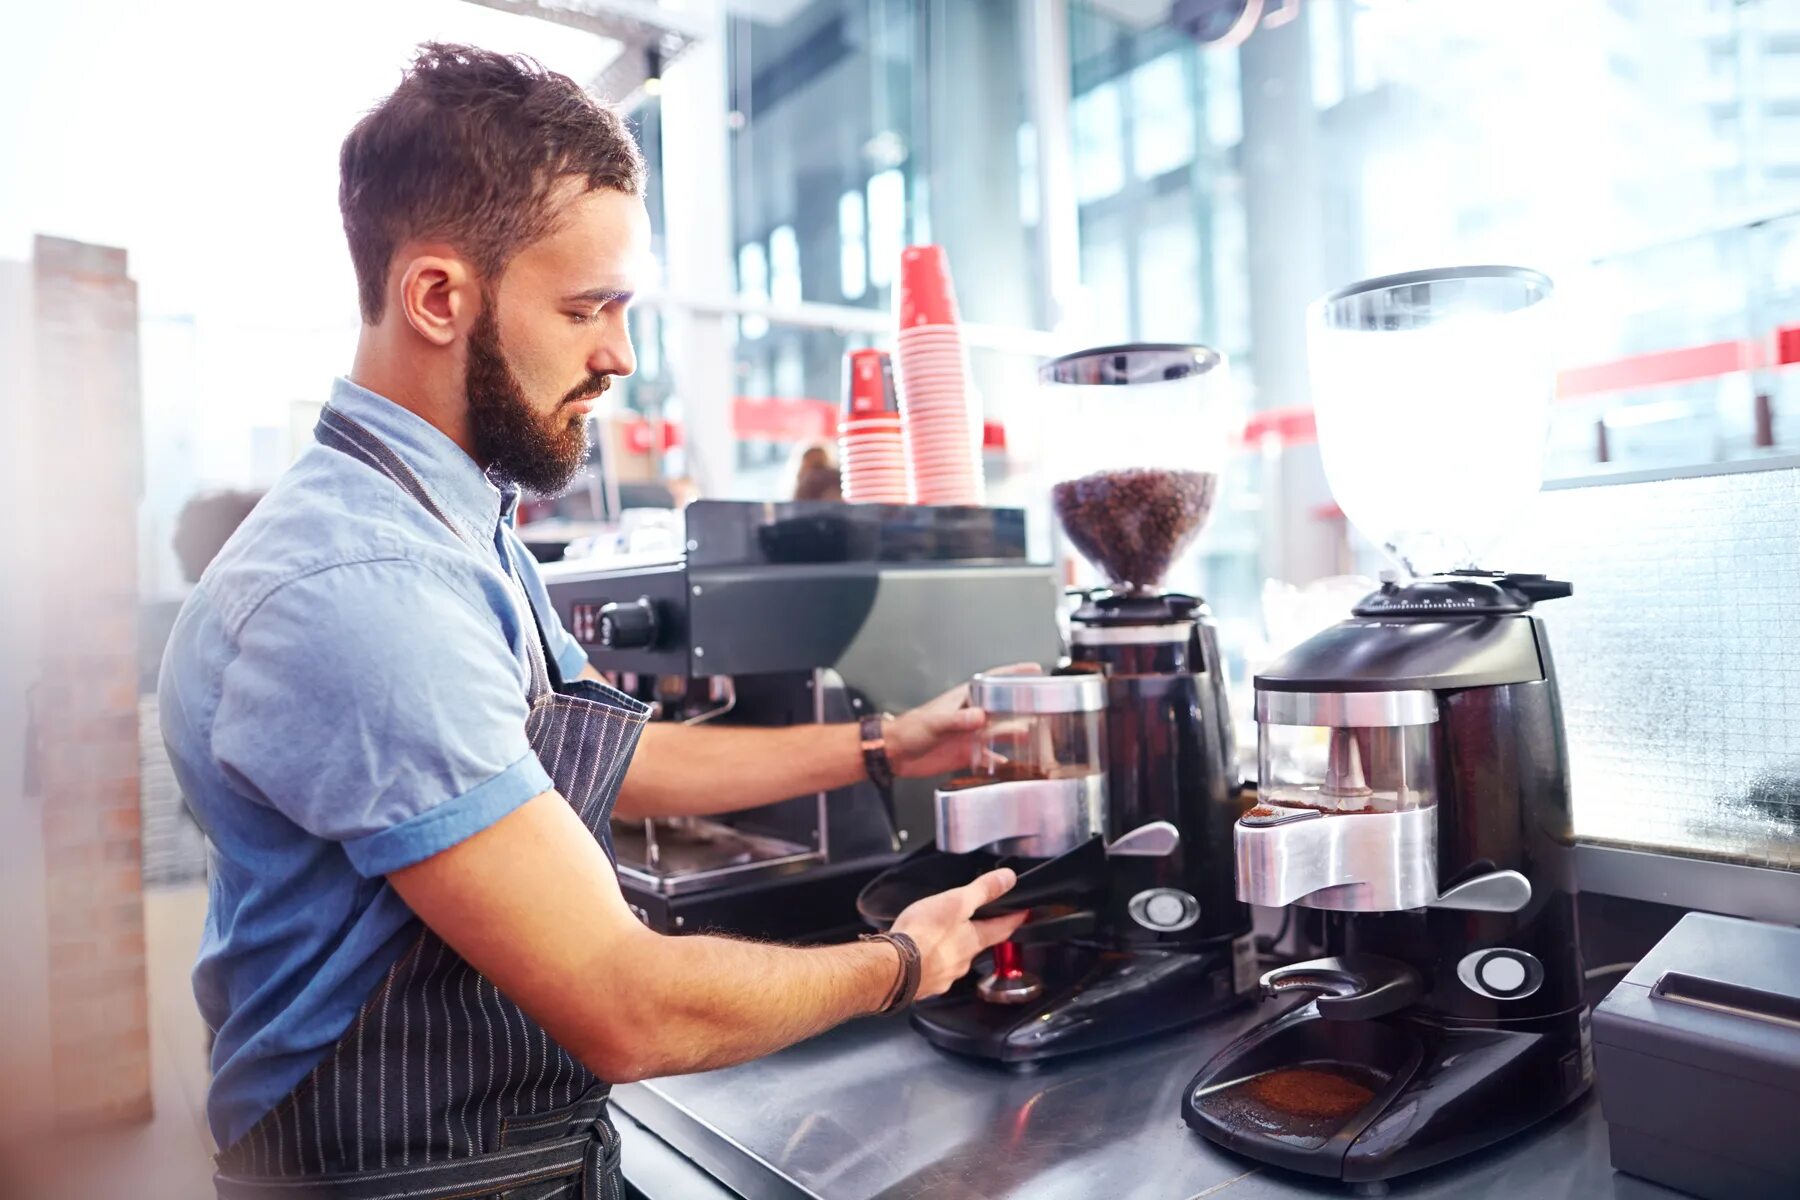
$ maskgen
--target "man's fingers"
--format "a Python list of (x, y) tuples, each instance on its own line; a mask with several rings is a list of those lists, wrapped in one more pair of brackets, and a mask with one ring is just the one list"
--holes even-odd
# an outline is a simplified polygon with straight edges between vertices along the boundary
[(965, 918), (986, 904), (996, 900), (1011, 890), (1017, 879), (1015, 872), (1008, 868), (999, 868), (982, 875), (961, 889)]
[(989, 948), (1011, 937), (1030, 915), (1028, 910), (1022, 910), (1018, 912), (971, 922), (981, 949)]
[(924, 714), (926, 729), (934, 738), (956, 733), (971, 732), (981, 728), (988, 718), (984, 710), (977, 708), (959, 708), (951, 711)]
[(1018, 743), (1026, 741), (1036, 726), (1025, 720), (1003, 716), (997, 717), (988, 713), (989, 718), (983, 730), (984, 740), (990, 743), (1001, 742)]
[[(919, 711), (932, 713), (962, 708), (968, 701), (969, 685), (965, 682), (951, 688), (919, 707)], [(1025, 662), (987, 669), (983, 674), (1043, 674), (1043, 668), (1037, 663)]]
[(1011, 761), (1008, 757), (984, 747), (981, 751), (980, 766), (996, 770)]
[(967, 682), (956, 685), (920, 706), (920, 710), (933, 712), (960, 708), (968, 701), (969, 687)]

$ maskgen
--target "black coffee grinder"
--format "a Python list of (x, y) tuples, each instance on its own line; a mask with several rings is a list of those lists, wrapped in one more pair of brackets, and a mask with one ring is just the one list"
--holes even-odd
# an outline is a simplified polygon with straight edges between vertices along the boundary
[[(1237, 896), (1256, 904), (1324, 910), (1326, 957), (1274, 969), (1261, 977), (1264, 995), (1313, 998), (1227, 1047), (1197, 1074), (1183, 1100), (1184, 1118), (1211, 1141), (1273, 1165), (1370, 1185), (1486, 1147), (1554, 1113), (1585, 1092), (1592, 1072), (1577, 932), (1568, 769), (1556, 676), (1538, 603), (1571, 594), (1568, 583), (1473, 569), (1507, 515), (1535, 491), (1551, 377), (1540, 320), (1550, 282), (1533, 271), (1467, 268), (1369, 281), (1329, 297), (1314, 308), (1313, 383), (1327, 472), (1345, 513), (1408, 567), (1354, 607), (1352, 617), (1306, 641), (1256, 676), (1259, 801), (1236, 825)], [(1471, 477), (1463, 447), (1473, 435), (1485, 449), (1481, 473)], [(1453, 484), (1458, 498), (1443, 506), (1412, 498)], [(1406, 442), (1417, 471), (1392, 461), (1393, 442)], [(1506, 401), (1457, 418), (1456, 408)], [(1389, 353), (1405, 361), (1377, 371)]]
[(983, 675), (973, 680), (971, 701), (990, 712), (989, 736), (969, 771), (936, 793), (937, 843), (876, 880), (862, 896), (864, 917), (885, 924), (910, 900), (1004, 863), (1020, 871), (1019, 884), (992, 912), (1030, 908), (1033, 917), (948, 994), (916, 1005), (911, 1023), (943, 1049), (1011, 1063), (1026, 1063), (1171, 1030), (1245, 1001), (1255, 992), (1256, 974), (1249, 908), (1235, 897), (1230, 867), (1234, 821), (1242, 811), (1221, 659), (1210, 612), (1198, 598), (1158, 590), (1173, 561), (1191, 546), (1209, 515), (1228, 439), (1219, 354), (1204, 347), (1137, 344), (1057, 358), (1042, 369), (1046, 402), (1071, 453), (1058, 459), (1053, 501), (1064, 534), (1112, 584), (1086, 593), (1071, 618), (1070, 663), (1049, 676)]

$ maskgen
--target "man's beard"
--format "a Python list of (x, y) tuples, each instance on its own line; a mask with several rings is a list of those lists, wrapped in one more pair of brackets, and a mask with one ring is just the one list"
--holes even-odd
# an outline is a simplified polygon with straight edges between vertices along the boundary
[(469, 334), (465, 385), (470, 431), (476, 456), (496, 479), (547, 496), (565, 491), (586, 459), (588, 444), (585, 415), (565, 412), (567, 404), (601, 395), (610, 384), (610, 377), (594, 373), (563, 397), (549, 416), (540, 416), (531, 405), (501, 351), (492, 301), (486, 303)]

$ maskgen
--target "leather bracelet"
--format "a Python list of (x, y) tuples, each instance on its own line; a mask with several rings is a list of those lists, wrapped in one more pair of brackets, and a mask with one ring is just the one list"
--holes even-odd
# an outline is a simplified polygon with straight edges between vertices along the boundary
[(891, 937), (884, 933), (860, 934), (858, 940), (862, 942), (884, 942), (893, 946), (900, 957), (900, 970), (878, 1005), (870, 1015), (885, 1015), (889, 1010), (893, 1000), (903, 986), (905, 971), (905, 953)]
[(876, 1010), (875, 1015), (886, 1015), (910, 1006), (916, 999), (921, 980), (922, 957), (915, 942), (906, 933), (888, 932), (861, 935), (861, 941), (882, 941), (894, 946), (901, 958), (901, 969), (893, 989), (889, 991), (882, 1006)]
[(893, 983), (884, 995), (878, 1007), (873, 1011), (873, 1015), (884, 1015), (892, 1011), (894, 1001), (904, 988), (907, 954), (894, 935), (884, 932), (860, 935), (859, 940), (866, 942), (882, 942), (893, 945), (900, 958), (900, 968)]

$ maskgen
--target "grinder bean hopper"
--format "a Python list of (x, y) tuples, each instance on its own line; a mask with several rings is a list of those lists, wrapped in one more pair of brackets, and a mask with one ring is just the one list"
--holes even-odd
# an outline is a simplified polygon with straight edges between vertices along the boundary
[(1222, 355), (1202, 346), (1132, 345), (1083, 352), (1049, 362), (1040, 373), (1056, 514), (1066, 537), (1110, 582), (1084, 594), (1071, 620), (1070, 663), (1051, 675), (977, 676), (970, 700), (990, 712), (989, 734), (967, 772), (936, 793), (937, 842), (873, 882), (863, 895), (863, 915), (877, 924), (891, 919), (907, 901), (1005, 862), (1020, 871), (1019, 883), (991, 911), (1031, 910), (1032, 918), (948, 994), (915, 1005), (911, 1022), (933, 1044), (958, 1052), (1017, 1064), (1105, 1046), (1195, 1022), (1249, 998), (1256, 984), (1249, 908), (1234, 896), (1231, 868), (1233, 822), (1242, 810), (1219, 646), (1209, 611), (1199, 598), (1159, 590), (1172, 563), (1192, 545), (1208, 518), (1231, 434)]
[(1327, 956), (1263, 974), (1263, 993), (1310, 1001), (1243, 1037), (1202, 1068), (1183, 1099), (1186, 1121), (1215, 1143), (1269, 1163), (1356, 1183), (1378, 1182), (1485, 1147), (1559, 1110), (1587, 1089), (1592, 1069), (1577, 939), (1567, 759), (1554, 663), (1538, 603), (1571, 594), (1566, 582), (1480, 569), (1479, 558), (1536, 486), (1552, 377), (1542, 316), (1550, 281), (1520, 268), (1472, 267), (1368, 280), (1327, 297), (1312, 310), (1314, 392), (1327, 475), (1346, 515), (1407, 567), (1335, 624), (1271, 664), (1255, 680), (1260, 765), (1258, 802), (1236, 826), (1237, 896), (1255, 904), (1323, 909)]

